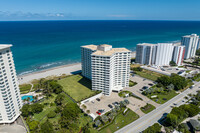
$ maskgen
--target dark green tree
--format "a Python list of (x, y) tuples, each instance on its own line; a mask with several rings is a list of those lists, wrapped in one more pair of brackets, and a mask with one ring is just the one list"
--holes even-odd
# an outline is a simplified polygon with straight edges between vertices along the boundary
[(41, 131), (40, 129), (41, 133), (54, 133), (54, 131), (52, 123), (48, 122), (50, 121), (48, 119), (45, 123), (41, 124)]
[(169, 113), (166, 118), (166, 122), (165, 120), (166, 124), (167, 124), (171, 126), (176, 127), (178, 124), (178, 117), (174, 114)]
[(42, 104), (36, 103), (31, 105), (31, 109), (33, 113), (39, 113), (43, 111), (43, 107), (44, 107)]
[(27, 117), (28, 117), (28, 116), (33, 114), (31, 108), (32, 107), (28, 104), (24, 104), (26, 105), (23, 105), (22, 110), (21, 108), (22, 116)]
[(158, 83), (162, 84), (163, 86), (167, 86), (171, 84), (171, 80), (169, 76), (160, 76), (162, 77), (157, 77), (159, 78), (155, 81)]
[(56, 96), (54, 103), (55, 101), (56, 105), (62, 105), (62, 101), (64, 100), (64, 95), (62, 94), (58, 94), (57, 97)]
[(161, 128), (162, 126), (157, 123), (155, 123), (155, 124), (149, 127), (142, 132), (143, 133), (160, 133), (161, 132)]

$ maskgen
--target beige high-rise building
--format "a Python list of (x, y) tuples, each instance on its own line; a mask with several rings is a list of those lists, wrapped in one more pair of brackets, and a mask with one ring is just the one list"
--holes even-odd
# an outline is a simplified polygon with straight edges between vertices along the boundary
[(95, 45), (90, 45), (82, 46), (82, 75), (92, 80), (92, 89), (94, 90), (98, 90), (103, 92), (103, 94), (108, 95), (113, 91), (119, 91), (123, 89), (124, 87), (128, 87), (129, 85), (130, 71), (130, 67), (131, 51), (125, 48), (112, 48), (112, 46), (110, 45), (105, 44), (97, 46)]

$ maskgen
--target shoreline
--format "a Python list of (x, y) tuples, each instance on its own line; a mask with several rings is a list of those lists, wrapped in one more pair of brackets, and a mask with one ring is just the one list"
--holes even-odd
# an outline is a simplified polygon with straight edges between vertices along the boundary
[(71, 64), (59, 66), (43, 70), (27, 74), (18, 76), (17, 74), (17, 76), (19, 84), (24, 84), (29, 83), (35, 79), (39, 79), (44, 78), (51, 76), (61, 76), (63, 74), (70, 75), (78, 72), (81, 71), (81, 63), (73, 63), (75, 64)]
[[(17, 75), (18, 80), (19, 84), (24, 84), (29, 83), (35, 79), (39, 79), (44, 78), (51, 76), (61, 76), (63, 74), (69, 75), (74, 74), (80, 72), (81, 72), (81, 62), (77, 63), (75, 63), (63, 65), (50, 68), (39, 71), (34, 72), (22, 75)], [(131, 57), (134, 58), (136, 54), (136, 51), (132, 51), (134, 52), (131, 52)]]

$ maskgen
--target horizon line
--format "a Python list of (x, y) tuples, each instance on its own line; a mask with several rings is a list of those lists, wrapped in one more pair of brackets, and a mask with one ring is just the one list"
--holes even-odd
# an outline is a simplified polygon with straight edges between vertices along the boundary
[(116, 20), (118, 19), (114, 20), (104, 20), (98, 19), (100, 20), (0, 20), (0, 22), (18, 22), (22, 21), (20, 22), (25, 21), (191, 21), (200, 22), (200, 20), (142, 20), (144, 19), (138, 20), (140, 19), (136, 20)]

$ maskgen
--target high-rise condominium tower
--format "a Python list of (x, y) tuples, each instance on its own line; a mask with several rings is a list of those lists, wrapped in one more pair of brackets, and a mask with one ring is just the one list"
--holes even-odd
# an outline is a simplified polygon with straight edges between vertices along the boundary
[(20, 108), (21, 110), (22, 105), (19, 88), (18, 85), (14, 63), (12, 55), (12, 51), (11, 53), (10, 48), (12, 45), (0, 45), (0, 123), (11, 123), (15, 121), (18, 116), (19, 118), (20, 112)]
[(108, 95), (114, 90), (115, 91), (119, 91), (123, 89), (124, 87), (128, 87), (129, 86), (130, 70), (130, 66), (131, 52), (125, 48), (112, 48), (112, 46), (110, 45), (105, 44), (97, 46), (95, 45), (90, 45), (82, 46), (82, 72), (83, 76), (84, 76), (92, 80), (92, 89), (94, 90), (98, 90), (102, 91), (103, 94)]
[(136, 63), (144, 64), (147, 65), (151, 65), (153, 60), (154, 55), (153, 57), (154, 50), (156, 47), (156, 45), (155, 44), (145, 43), (140, 43), (142, 44), (137, 44), (136, 51)]
[(184, 59), (186, 59), (190, 58), (195, 57), (196, 52), (199, 39), (199, 35), (198, 37), (197, 34), (193, 34), (191, 35), (187, 35), (182, 37), (181, 44), (182, 45), (186, 46), (185, 47), (185, 52)]

